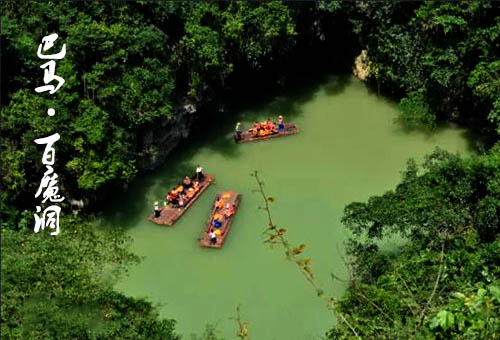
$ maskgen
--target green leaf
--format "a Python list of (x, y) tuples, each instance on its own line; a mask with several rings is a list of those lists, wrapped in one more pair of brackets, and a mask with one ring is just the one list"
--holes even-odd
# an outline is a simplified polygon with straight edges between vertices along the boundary
[(500, 288), (497, 286), (491, 285), (493, 286), (489, 286), (489, 288), (488, 288), (491, 294), (499, 303), (500, 301)]
[(454, 292), (450, 294), (452, 295), (451, 296), (458, 299), (464, 299), (465, 297), (466, 296), (462, 293), (458, 292)]
[(435, 320), (440, 327), (445, 331), (447, 330), (453, 326), (455, 322), (455, 318), (452, 312), (451, 312), (444, 310), (438, 313), (435, 319)]

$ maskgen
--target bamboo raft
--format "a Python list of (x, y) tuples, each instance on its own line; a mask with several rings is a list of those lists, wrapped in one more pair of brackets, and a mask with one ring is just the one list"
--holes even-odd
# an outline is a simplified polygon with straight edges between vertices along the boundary
[(243, 132), (241, 134), (241, 139), (239, 140), (235, 140), (237, 144), (238, 143), (243, 143), (256, 141), (285, 136), (296, 134), (300, 132), (300, 129), (293, 123), (284, 123), (285, 127), (284, 131), (264, 136), (260, 136), (254, 137), (251, 129)]
[(215, 177), (212, 175), (206, 174), (204, 179), (199, 185), (199, 190), (189, 201), (184, 207), (180, 208), (175, 208), (170, 206), (166, 206), (161, 208), (160, 216), (157, 218), (154, 217), (154, 213), (149, 216), (148, 220), (160, 225), (172, 226), (184, 213), (198, 198), (207, 188), (211, 184)]
[[(233, 191), (225, 191), (217, 193), (211, 213), (209, 219), (208, 219), (206, 228), (204, 232), (203, 237), (200, 241), (200, 245), (203, 247), (216, 248), (222, 248), (225, 240), (229, 232), (234, 218), (239, 207), (242, 195), (240, 193)], [(227, 205), (228, 202), (231, 205), (235, 204), (235, 213), (228, 218), (225, 218), (223, 224), (219, 229), (221, 233), (217, 238), (217, 242), (214, 244), (211, 243), (209, 234), (212, 227), (212, 223), (214, 215), (218, 212), (222, 214), (224, 209), (220, 210), (215, 207), (215, 203), (218, 198), (223, 198)], [(230, 197), (224, 197), (229, 193)]]

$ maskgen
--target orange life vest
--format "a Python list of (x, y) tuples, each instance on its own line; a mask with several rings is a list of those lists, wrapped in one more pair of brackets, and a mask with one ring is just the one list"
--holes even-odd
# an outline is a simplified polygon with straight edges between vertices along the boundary
[(225, 203), (225, 201), (221, 199), (221, 200), (218, 201), (217, 206), (218, 209), (222, 209), (224, 207)]

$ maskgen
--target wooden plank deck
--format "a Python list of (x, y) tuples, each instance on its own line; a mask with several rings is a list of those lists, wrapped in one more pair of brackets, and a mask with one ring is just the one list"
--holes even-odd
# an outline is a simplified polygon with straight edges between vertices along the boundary
[(175, 208), (170, 206), (162, 207), (161, 209), (160, 216), (157, 218), (154, 217), (154, 213), (149, 216), (148, 220), (160, 225), (172, 226), (184, 213), (198, 198), (208, 187), (212, 183), (215, 178), (213, 175), (207, 174), (206, 173), (204, 181), (200, 183), (200, 189), (187, 204), (184, 208)]
[[(221, 197), (229, 204), (235, 204), (235, 213), (230, 217), (225, 219), (222, 225), (219, 229), (221, 231), (221, 235), (217, 237), (217, 242), (214, 244), (211, 243), (209, 233), (212, 227), (212, 223), (213, 217), (217, 210), (215, 207), (215, 199), (214, 204), (204, 232), (203, 237), (200, 241), (200, 245), (203, 247), (214, 248), (222, 248), (225, 240), (230, 230), (233, 221), (238, 210), (242, 195), (240, 193), (233, 191), (225, 191), (217, 193), (216, 198)], [(230, 198), (225, 198), (221, 195), (230, 194)], [(222, 213), (222, 211), (219, 212)]]
[(273, 138), (286, 136), (296, 134), (300, 132), (300, 129), (293, 123), (284, 123), (286, 129), (282, 132), (280, 132), (261, 137), (254, 137), (252, 134), (251, 130), (249, 130), (242, 132), (241, 136), (241, 140), (236, 141), (236, 143), (243, 143), (263, 140)]

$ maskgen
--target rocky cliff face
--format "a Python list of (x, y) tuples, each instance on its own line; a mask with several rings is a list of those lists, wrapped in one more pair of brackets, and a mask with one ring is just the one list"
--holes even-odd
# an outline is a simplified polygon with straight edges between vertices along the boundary
[(180, 104), (175, 107), (175, 113), (173, 118), (169, 120), (163, 120), (158, 125), (143, 133), (142, 138), (142, 146), (143, 151), (140, 154), (138, 165), (139, 170), (151, 170), (162, 164), (175, 147), (181, 142), (181, 140), (188, 137), (191, 127), (197, 116), (197, 106), (202, 104), (199, 102), (189, 101), (185, 100)]
[[(174, 108), (175, 112), (173, 118), (160, 121), (154, 126), (143, 132), (138, 139), (138, 145), (135, 147), (143, 149), (139, 152), (136, 165), (140, 173), (144, 171), (152, 170), (163, 164), (167, 157), (172, 151), (182, 140), (188, 136), (193, 123), (196, 119), (197, 115), (197, 107), (202, 105), (201, 101), (192, 101), (184, 100)], [(87, 192), (84, 197), (68, 197), (68, 201), (74, 214), (78, 214), (82, 210), (95, 205), (105, 200), (111, 195), (116, 193), (115, 188), (108, 187), (100, 190), (99, 194)], [(121, 184), (122, 190), (128, 189), (128, 183)]]
[(355, 58), (353, 69), (353, 74), (361, 80), (364, 81), (368, 80), (371, 74), (369, 57), (368, 56), (367, 50), (362, 50), (360, 55)]

